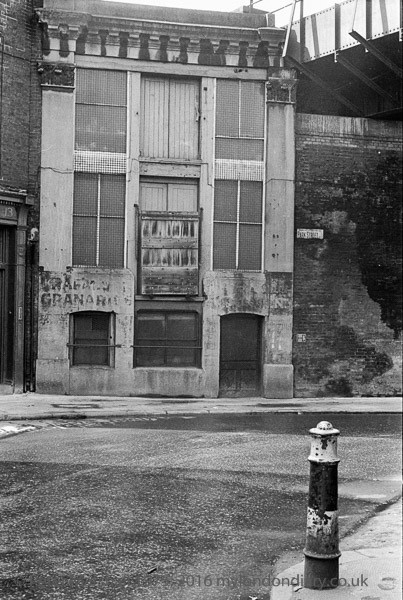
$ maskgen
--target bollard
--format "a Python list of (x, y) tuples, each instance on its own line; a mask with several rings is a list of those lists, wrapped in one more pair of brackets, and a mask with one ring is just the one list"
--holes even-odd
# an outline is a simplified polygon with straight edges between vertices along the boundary
[(307, 517), (306, 545), (303, 551), (305, 555), (304, 587), (311, 589), (322, 589), (337, 588), (339, 579), (339, 556), (338, 507), (338, 488), (337, 472), (339, 460), (337, 456), (337, 438), (340, 432), (327, 421), (321, 421), (316, 428), (309, 429), (312, 437), (310, 454), (308, 458), (310, 462), (310, 478)]

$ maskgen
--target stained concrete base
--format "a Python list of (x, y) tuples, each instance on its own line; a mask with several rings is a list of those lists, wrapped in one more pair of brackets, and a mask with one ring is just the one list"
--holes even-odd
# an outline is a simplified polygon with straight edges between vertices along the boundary
[(263, 394), (265, 398), (272, 399), (293, 399), (293, 386), (294, 380), (293, 369), (293, 365), (289, 364), (263, 364)]

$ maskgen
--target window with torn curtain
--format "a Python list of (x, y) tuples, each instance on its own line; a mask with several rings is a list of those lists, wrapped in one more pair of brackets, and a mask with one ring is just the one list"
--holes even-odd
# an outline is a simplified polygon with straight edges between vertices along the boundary
[(142, 180), (140, 184), (140, 243), (141, 293), (149, 295), (159, 294), (198, 295), (199, 222), (198, 205), (198, 186), (195, 180), (154, 180)]

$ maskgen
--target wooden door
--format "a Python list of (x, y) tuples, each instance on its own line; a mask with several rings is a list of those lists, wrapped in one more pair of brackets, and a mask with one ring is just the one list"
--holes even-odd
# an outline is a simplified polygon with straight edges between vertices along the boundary
[(261, 363), (261, 343), (262, 317), (248, 314), (225, 315), (221, 319), (220, 369), (220, 396), (227, 397), (248, 397), (260, 395)]
[(0, 226), (0, 383), (4, 383), (11, 382), (13, 375), (13, 340), (14, 310), (13, 276), (14, 272), (13, 263), (12, 229), (5, 226)]

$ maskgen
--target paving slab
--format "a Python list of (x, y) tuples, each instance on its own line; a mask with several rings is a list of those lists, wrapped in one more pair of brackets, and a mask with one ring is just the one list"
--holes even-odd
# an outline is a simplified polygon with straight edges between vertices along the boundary
[(304, 560), (281, 572), (276, 574), (272, 581), (271, 600), (346, 600), (350, 599), (369, 600), (401, 600), (402, 596), (402, 506), (400, 500), (370, 519), (355, 532), (340, 542), (340, 549), (342, 553), (340, 560), (339, 585), (335, 589), (325, 590), (312, 590), (304, 587)]
[(402, 397), (318, 398), (300, 398), (290, 399), (240, 398), (198, 399), (138, 397), (82, 396), (50, 395), (31, 393), (0, 396), (0, 421), (71, 417), (104, 417), (131, 416), (205, 414), (213, 413), (234, 414), (279, 412), (310, 413), (318, 412), (334, 413), (402, 413)]

